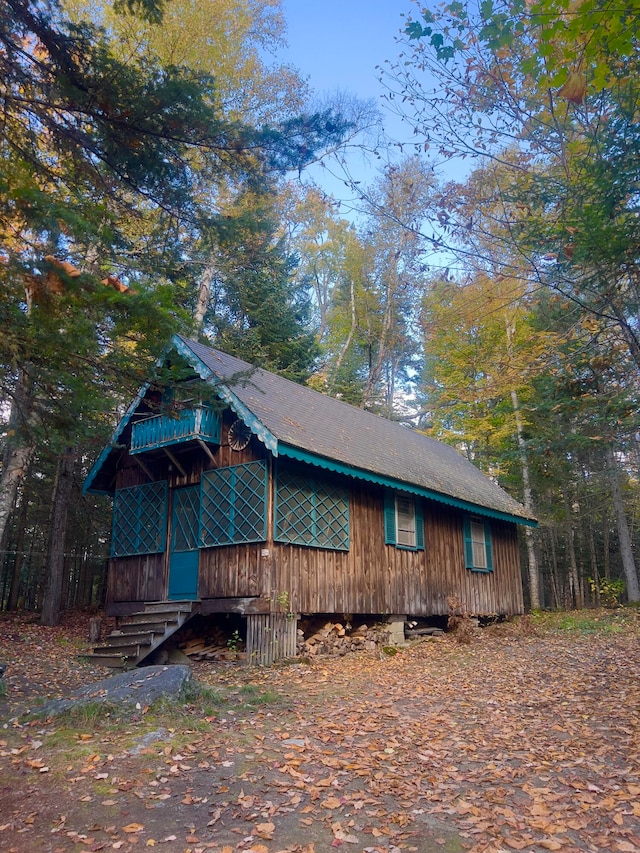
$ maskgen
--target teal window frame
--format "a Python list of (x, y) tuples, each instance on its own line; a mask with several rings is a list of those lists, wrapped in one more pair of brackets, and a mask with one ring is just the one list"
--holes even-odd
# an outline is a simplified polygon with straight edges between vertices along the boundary
[[(421, 498), (409, 494), (387, 489), (384, 494), (384, 516), (385, 544), (394, 546), (399, 549), (413, 551), (425, 551), (424, 522), (424, 514)], [(413, 545), (399, 542), (398, 529), (398, 499), (413, 508), (413, 515), (415, 530), (415, 541)]]
[(168, 493), (168, 481), (157, 481), (149, 483), (115, 490), (112, 524), (112, 530), (110, 554), (114, 558), (164, 552), (166, 545)]
[(201, 479), (199, 544), (201, 548), (266, 541), (267, 517), (267, 463), (263, 459), (204, 472)]
[(324, 477), (318, 477), (308, 473), (295, 471), (285, 467), (279, 467), (276, 472), (274, 496), (274, 541), (336, 551), (350, 551), (350, 499), (348, 489)]
[[(463, 519), (463, 528), (465, 563), (466, 568), (470, 571), (487, 574), (494, 572), (493, 555), (493, 550), (490, 521), (478, 516), (466, 514)], [(478, 559), (478, 545), (481, 549), (484, 543), (484, 559)], [(483, 543), (477, 535), (482, 530)]]

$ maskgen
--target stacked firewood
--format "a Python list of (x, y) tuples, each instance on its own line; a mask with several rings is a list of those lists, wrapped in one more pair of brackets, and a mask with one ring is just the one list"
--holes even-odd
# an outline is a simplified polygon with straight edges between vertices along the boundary
[[(228, 659), (232, 652), (229, 641), (231, 635), (220, 628), (214, 627), (204, 636), (186, 632), (178, 646), (181, 651), (192, 660), (199, 661), (208, 660), (212, 661)], [(237, 642), (232, 641), (233, 651), (239, 650)]]
[(302, 621), (297, 632), (297, 652), (299, 656), (308, 656), (327, 655), (342, 656), (354, 651), (375, 650), (379, 645), (383, 645), (388, 641), (389, 633), (385, 631), (383, 626), (362, 624), (354, 628), (348, 623), (327, 621), (319, 626), (315, 623), (306, 623)]

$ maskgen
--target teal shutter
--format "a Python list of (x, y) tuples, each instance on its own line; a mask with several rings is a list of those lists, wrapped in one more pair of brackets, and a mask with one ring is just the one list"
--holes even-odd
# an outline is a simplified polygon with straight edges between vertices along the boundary
[(484, 524), (485, 541), (486, 555), (487, 566), (486, 570), (489, 572), (493, 571), (493, 563), (492, 546), (491, 529), (489, 521), (485, 521)]
[(415, 524), (416, 546), (416, 550), (425, 550), (424, 529), (424, 521), (422, 501), (418, 498), (415, 501)]
[[(471, 516), (465, 515), (463, 521), (464, 537), (465, 559), (466, 568), (478, 572), (493, 572), (493, 560), (490, 522), (486, 520), (482, 521), (483, 526), (486, 566), (479, 567), (475, 565), (473, 554), (473, 544), (471, 530)], [(474, 521), (480, 522), (480, 519), (474, 518)]]
[(467, 569), (474, 569), (473, 550), (473, 546), (471, 532), (470, 516), (465, 515), (463, 519), (464, 550), (465, 552), (465, 564)]
[(396, 523), (395, 494), (390, 490), (385, 490), (384, 497), (384, 517), (385, 539), (385, 544), (396, 545)]

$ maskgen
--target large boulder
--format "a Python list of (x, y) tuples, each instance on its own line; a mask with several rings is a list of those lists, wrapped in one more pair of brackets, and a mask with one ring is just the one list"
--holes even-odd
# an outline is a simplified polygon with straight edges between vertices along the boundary
[(161, 666), (157, 665), (130, 670), (88, 685), (75, 691), (66, 698), (50, 700), (39, 710), (40, 714), (49, 717), (84, 706), (98, 703), (124, 710), (143, 708), (152, 705), (161, 698), (180, 700), (189, 689), (193, 689), (195, 684), (190, 667), (182, 665)]

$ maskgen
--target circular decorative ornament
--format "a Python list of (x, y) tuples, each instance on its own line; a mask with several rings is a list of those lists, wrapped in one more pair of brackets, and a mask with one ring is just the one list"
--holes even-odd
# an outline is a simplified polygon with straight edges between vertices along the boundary
[(250, 442), (252, 433), (248, 426), (241, 420), (237, 419), (230, 425), (228, 435), (228, 442), (231, 449), (235, 451), (240, 451), (246, 448)]

